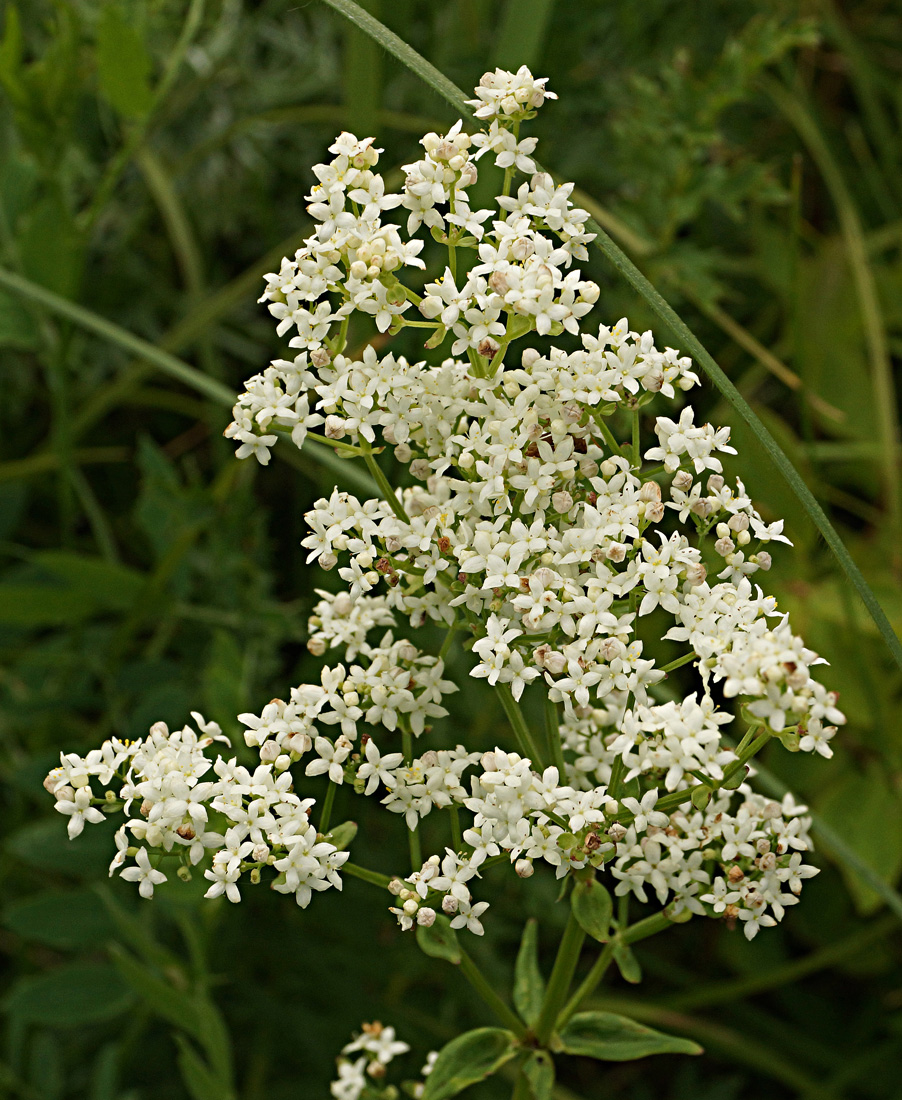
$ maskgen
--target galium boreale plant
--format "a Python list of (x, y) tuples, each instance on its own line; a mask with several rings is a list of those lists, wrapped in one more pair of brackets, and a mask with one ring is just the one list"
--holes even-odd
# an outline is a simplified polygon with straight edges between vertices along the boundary
[[(106, 815), (124, 814), (111, 869), (148, 897), (172, 870), (185, 879), (197, 868), (210, 883), (205, 896), (239, 902), (243, 883), (267, 881), (302, 907), (350, 873), (376, 886), (390, 915), (428, 952), (457, 964), (503, 1025), (469, 1031), (443, 1048), (419, 1093), (442, 1100), (518, 1058), (517, 1095), (549, 1096), (559, 1052), (614, 1060), (699, 1048), (611, 1014), (579, 1011), (613, 960), (627, 979), (638, 977), (631, 944), (694, 916), (724, 920), (751, 938), (782, 919), (815, 869), (802, 861), (811, 844), (805, 806), (755, 793), (751, 760), (771, 741), (826, 757), (842, 712), (811, 670), (820, 662), (758, 585), (784, 524), (763, 522), (741, 482), (724, 478), (720, 455), (731, 453), (728, 428), (699, 423), (688, 395), (699, 382), (690, 360), (620, 320), (610, 326), (590, 320), (600, 289), (577, 266), (587, 259), (586, 213), (532, 160), (537, 141), (520, 130), (553, 93), (525, 68), (484, 74), (472, 103), (479, 128), (427, 134), (399, 193), (387, 191), (374, 138), (339, 134), (308, 198), (317, 231), (267, 279), (263, 299), (290, 351), (247, 382), (227, 431), (240, 457), (268, 464), (273, 446), (302, 448), (312, 437), (368, 469), (375, 492), (366, 500), (337, 489), (308, 512), (307, 560), (339, 576), (339, 591), (322, 591), (310, 621), (309, 650), (329, 658), (319, 678), (240, 718), (260, 762), (253, 770), (238, 763), (216, 723), (203, 720), (174, 732), (159, 722), (138, 742), (110, 739), (85, 757), (66, 753), (46, 781), (73, 837)], [(491, 919), (482, 873), (502, 863), (524, 883), (536, 872), (555, 875), (571, 913), (546, 985), (535, 962), (535, 925), (525, 927), (513, 1009), (489, 984), (460, 941)], [(458, 686), (446, 677), (445, 656), (460, 643), (472, 654), (470, 674), (492, 684), (509, 723), (496, 744), (419, 742)], [(342, 785), (381, 803), (408, 835), (411, 865), (388, 877), (350, 862), (353, 825), (333, 826), (333, 799)], [(381, 335), (417, 328), (428, 352), (422, 362), (347, 344), (353, 314), (368, 315)], [(504, 171), (501, 191), (490, 208), (474, 208), (469, 195), (486, 157)], [(344, 1100), (390, 1092), (349, 1061), (333, 1092)], [(447, 821), (447, 843), (441, 851), (422, 852), (418, 825), (434, 811)], [(447, 630), (440, 652), (430, 654), (404, 635), (430, 622)], [(669, 671), (692, 665), (696, 688), (680, 699), (664, 683)], [(580, 985), (572, 989), (585, 938), (604, 945)], [(663, 668), (648, 654), (662, 635), (685, 651)], [(525, 720), (523, 693), (543, 696), (544, 728)], [(444, 247), (440, 269), (424, 272), (427, 240)], [(376, 457), (388, 450), (404, 474), (393, 484)], [(658, 908), (630, 925), (628, 898)], [(309, 794), (318, 775), (329, 781), (322, 800)]]

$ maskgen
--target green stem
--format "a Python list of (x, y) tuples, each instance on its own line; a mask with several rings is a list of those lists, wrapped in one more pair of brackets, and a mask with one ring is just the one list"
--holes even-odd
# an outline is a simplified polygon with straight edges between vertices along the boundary
[(458, 628), (456, 622), (449, 627), (438, 654), (438, 659), (444, 662), (447, 656), (453, 642), (454, 636)]
[(452, 841), (455, 852), (459, 852), (463, 850), (463, 842), (460, 824), (460, 819), (458, 807), (453, 804), (449, 808), (449, 813), (451, 824)]
[(689, 663), (694, 660), (698, 659), (698, 655), (693, 651), (681, 657), (674, 660), (661, 668), (660, 671), (666, 674), (671, 672)]
[(412, 873), (420, 871), (423, 865), (421, 842), (418, 827), (412, 830), (408, 828), (408, 842)]
[(562, 1010), (557, 1020), (556, 1029), (560, 1030), (585, 1001), (594, 991), (603, 978), (613, 959), (614, 950), (617, 944), (629, 945), (640, 941), (673, 926), (673, 922), (662, 912), (642, 920), (618, 933), (604, 948), (587, 976)]
[(584, 980), (562, 1010), (556, 1022), (556, 1027), (559, 1031), (577, 1010), (580, 1006), (594, 991), (603, 978), (613, 959), (614, 941), (605, 945), (597, 960)]
[(410, 522), (408, 515), (395, 494), (387, 478), (375, 460), (371, 450), (364, 450), (363, 455), (367, 466), (383, 497), (399, 519), (406, 523)]
[(622, 754), (618, 754), (613, 763), (608, 788), (608, 792), (612, 798), (616, 799), (620, 797), (620, 789), (625, 765), (624, 764)]
[(546, 991), (535, 1033), (539, 1045), (547, 1046), (577, 966), (580, 952), (586, 935), (571, 910), (565, 931), (561, 941)]
[(632, 413), (632, 454), (633, 458), (632, 465), (634, 469), (638, 469), (641, 465), (640, 446), (640, 417), (639, 410), (635, 409)]
[(519, 1038), (525, 1037), (526, 1027), (495, 991), (473, 960), (465, 950), (460, 948), (460, 971), (478, 995), (504, 1025), (510, 1029)]
[(602, 436), (614, 455), (621, 455), (621, 446), (614, 436), (603, 417), (597, 415), (593, 417), (594, 422), (598, 427), (601, 432)]
[(330, 781), (325, 798), (323, 802), (322, 811), (318, 829), (319, 833), (324, 834), (328, 833), (328, 831), (337, 785)]
[(546, 692), (544, 702), (546, 729), (552, 762), (558, 769), (561, 784), (566, 783), (566, 766), (560, 734), (559, 721), (557, 706)]
[[(348, 453), (358, 456), (365, 457), (368, 452), (363, 449), (340, 439), (333, 439), (319, 433), (308, 431), (306, 437), (328, 446), (346, 451)], [(290, 432), (285, 434), (290, 436)]]
[(514, 698), (509, 685), (505, 684), (497, 684), (496, 688), (509, 721), (518, 742), (522, 754), (530, 759), (533, 764), (539, 768), (543, 767), (542, 758), (519, 706)]
[(391, 881), (390, 877), (347, 861), (342, 867), (341, 871), (370, 884), (387, 890)]

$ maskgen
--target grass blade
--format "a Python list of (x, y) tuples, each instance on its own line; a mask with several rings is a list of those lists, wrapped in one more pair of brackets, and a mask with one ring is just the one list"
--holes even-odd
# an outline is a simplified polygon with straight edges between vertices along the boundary
[(874, 277), (868, 257), (862, 224), (852, 196), (841, 171), (816, 121), (801, 99), (775, 80), (766, 80), (764, 85), (768, 93), (799, 134), (819, 168), (835, 207), (846, 249), (847, 259), (858, 297), (862, 316), (864, 338), (870, 359), (875, 403), (875, 416), (882, 449), (883, 485), (891, 535), (891, 545), (898, 547), (902, 530), (902, 498), (898, 458), (900, 439), (895, 388), (886, 330)]
[[(588, 230), (597, 234), (594, 244), (633, 287), (678, 339), (682, 351), (691, 355), (750, 428), (794, 493), (831, 550), (870, 614), (898, 666), (902, 669), (902, 646), (883, 610), (823, 509), (772, 435), (703, 345), (667, 302), (597, 222), (590, 218), (586, 223)], [(323, 0), (330, 6), (370, 35), (466, 117), (471, 117), (463, 91), (405, 42), (350, 0)]]
[[(44, 306), (53, 312), (70, 320), (77, 325), (115, 344), (164, 373), (228, 408), (234, 405), (236, 396), (233, 390), (171, 354), (125, 329), (31, 281), (0, 268), (0, 286), (20, 296)], [(371, 495), (377, 494), (378, 490), (371, 478), (351, 462), (337, 457), (329, 447), (310, 439), (309, 443), (317, 464), (330, 469), (345, 483)], [(294, 458), (303, 463), (303, 457), (284, 447), (276, 451), (277, 455), (296, 465)], [(0, 470), (0, 481), (4, 474)]]

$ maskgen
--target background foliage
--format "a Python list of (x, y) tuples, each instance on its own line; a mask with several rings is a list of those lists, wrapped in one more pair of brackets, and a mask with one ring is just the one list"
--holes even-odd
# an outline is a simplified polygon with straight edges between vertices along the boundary
[[(490, 1022), (456, 973), (401, 938), (371, 887), (352, 879), (302, 912), (261, 887), (237, 906), (199, 901), (203, 883), (170, 884), (151, 905), (105, 876), (111, 840), (105, 825), (70, 843), (39, 782), (61, 749), (85, 750), (111, 734), (139, 737), (156, 718), (180, 726), (195, 707), (237, 734), (234, 717), (317, 672), (302, 643), (313, 587), (299, 547), (305, 508), (321, 493), (354, 477), (347, 464), (308, 453), (265, 470), (235, 461), (220, 433), (230, 418), (213, 385), (200, 392), (129, 352), (116, 331), (99, 334), (3, 283), (3, 272), (21, 276), (185, 360), (230, 391), (279, 352), (267, 316), (255, 303), (261, 276), (306, 235), (310, 168), (339, 129), (376, 134), (399, 171), (423, 130), (455, 122), (446, 105), (325, 6), (231, 0), (33, 1), (5, 6), (0, 56), (0, 510), (0, 773), (3, 782), (0, 945), (6, 956), (0, 1094), (43, 1100), (326, 1096), (334, 1055), (363, 1018), (390, 1021), (421, 1055), (465, 1027)], [(465, 89), (490, 65), (530, 63), (562, 97), (536, 120), (542, 162), (578, 184), (581, 200), (690, 323), (784, 447), (835, 522), (897, 629), (902, 625), (900, 451), (892, 366), (902, 350), (902, 16), (889, 0), (849, 3), (727, 0), (566, 3), (547, 0), (373, 0), (366, 6)], [(636, 949), (646, 978), (637, 990), (614, 977), (597, 1002), (703, 1043), (707, 1057), (571, 1068), (558, 1096), (734, 1100), (747, 1097), (895, 1097), (902, 1044), (902, 898), (869, 889), (853, 866), (857, 854), (891, 887), (902, 873), (902, 734), (896, 720), (900, 681), (876, 633), (769, 460), (710, 387), (705, 416), (734, 424), (738, 472), (767, 513), (786, 516), (795, 551), (779, 554), (768, 580), (812, 647), (828, 654), (848, 719), (833, 764), (774, 751), (772, 782), (792, 785), (844, 844), (819, 844), (821, 873), (783, 925), (750, 943), (721, 924), (696, 920)], [(563, 925), (552, 882), (538, 874), (525, 889), (500, 877), (487, 937), (473, 949), (499, 987), (508, 988), (523, 913), (539, 917), (546, 962)], [(346, 793), (336, 812), (361, 822), (354, 860), (390, 873), (406, 867), (406, 840)], [(444, 725), (447, 735), (487, 744), (502, 721), (489, 689), (471, 680)], [(595, 256), (589, 272), (604, 288), (596, 314), (643, 329), (653, 321), (633, 292)], [(473, 1089), (473, 1095), (504, 1095), (503, 1080)]]

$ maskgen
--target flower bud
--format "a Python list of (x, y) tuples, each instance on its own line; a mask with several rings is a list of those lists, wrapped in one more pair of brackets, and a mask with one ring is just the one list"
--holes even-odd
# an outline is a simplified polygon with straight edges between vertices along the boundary
[(259, 753), (261, 761), (265, 763), (270, 763), (274, 762), (281, 752), (280, 747), (276, 741), (272, 740), (266, 740), (260, 748)]
[(410, 916), (414, 916), (417, 912), (419, 908), (419, 903), (415, 898), (411, 897), (404, 901), (402, 906), (404, 913)]
[(539, 351), (533, 348), (525, 348), (521, 357), (522, 366), (526, 369), (531, 369), (541, 357)]
[(394, 449), (394, 455), (398, 462), (404, 465), (409, 464), (414, 453), (408, 444), (403, 443), (397, 445)]
[(534, 867), (532, 861), (527, 859), (518, 859), (515, 864), (515, 873), (521, 878), (526, 879), (530, 877), (534, 874)]
[(444, 896), (442, 903), (442, 911), (447, 915), (452, 915), (458, 912), (459, 903), (457, 898), (450, 894)]
[(696, 586), (703, 584), (706, 578), (707, 569), (703, 563), (692, 563), (686, 567), (686, 575), (687, 579), (691, 585)]
[(606, 553), (608, 560), (616, 563), (621, 562), (625, 559), (627, 548), (624, 544), (613, 542), (608, 545)]
[(422, 907), (417, 912), (416, 916), (417, 924), (426, 927), (430, 927), (434, 924), (436, 917), (436, 913), (432, 908), (426, 907)]
[(325, 571), (329, 571), (334, 568), (338, 561), (338, 559), (336, 555), (330, 552), (324, 552), (318, 559), (319, 566)]
[(314, 656), (320, 656), (324, 655), (328, 647), (326, 640), (321, 636), (314, 636), (307, 640), (306, 647), (309, 653)]
[(424, 459), (415, 459), (410, 465), (410, 471), (412, 476), (420, 480), (424, 480), (429, 476), (431, 469), (428, 461)]
[(569, 512), (573, 505), (573, 499), (571, 494), (566, 491), (560, 491), (553, 494), (552, 499), (552, 505), (555, 511), (560, 514), (565, 514)]
[(556, 651), (553, 651), (546, 655), (544, 662), (544, 667), (551, 675), (556, 676), (564, 672), (567, 663), (564, 655)]
[(395, 896), (400, 896), (401, 891), (405, 889), (405, 886), (403, 882), (400, 878), (393, 878), (388, 885), (388, 889), (391, 894)]
[(675, 474), (672, 483), (673, 488), (682, 492), (686, 492), (692, 487), (693, 481), (693, 476), (689, 471), (681, 470)]
[(647, 503), (656, 502), (661, 500), (661, 490), (659, 485), (653, 481), (648, 481), (643, 484), (640, 489), (638, 495), (638, 499)]
[(342, 438), (345, 434), (345, 430), (344, 421), (339, 417), (335, 415), (330, 415), (326, 417), (324, 428), (327, 437), (337, 439)]
[(660, 502), (653, 502), (646, 505), (645, 517), (649, 522), (656, 523), (663, 519), (664, 513), (664, 504)]
[(771, 567), (772, 563), (772, 557), (767, 551), (760, 551), (754, 557), (760, 569), (767, 572)]

